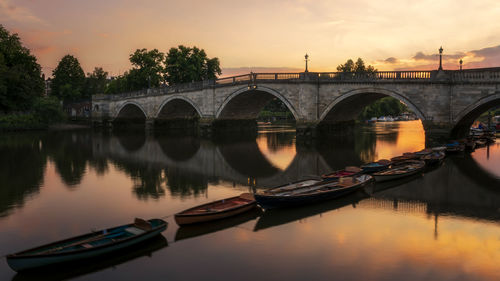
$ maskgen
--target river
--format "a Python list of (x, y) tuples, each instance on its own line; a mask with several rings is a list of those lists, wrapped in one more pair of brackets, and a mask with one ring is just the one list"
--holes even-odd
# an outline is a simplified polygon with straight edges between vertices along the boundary
[(171, 215), (189, 207), (250, 191), (251, 187), (265, 188), (352, 165), (399, 155), (408, 151), (416, 151), (425, 147), (425, 135), (420, 121), (377, 123), (359, 130), (354, 137), (325, 140), (312, 144), (296, 143), (294, 128), (272, 126), (260, 127), (256, 138), (241, 137), (218, 140), (157, 134), (78, 131), (12, 133), (0, 135), (0, 256), (98, 229), (129, 223), (136, 217), (149, 218), (167, 216), (168, 228), (161, 236), (116, 258), (85, 263), (77, 268), (66, 268), (33, 276), (17, 274), (9, 268), (3, 257), (0, 263), (0, 280), (58, 280), (63, 279), (94, 280), (426, 280), (499, 280), (500, 273), (500, 145), (496, 143), (467, 154), (448, 157), (442, 166), (408, 180), (369, 185), (358, 192), (340, 199), (297, 208), (248, 213), (234, 218), (199, 227), (178, 227)]

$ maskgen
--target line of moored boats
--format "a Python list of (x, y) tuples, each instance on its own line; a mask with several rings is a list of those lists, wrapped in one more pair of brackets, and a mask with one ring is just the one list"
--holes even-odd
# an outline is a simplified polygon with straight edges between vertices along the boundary
[[(386, 160), (380, 160), (362, 165), (360, 167), (352, 166), (325, 174), (317, 178), (311, 178), (252, 193), (244, 193), (237, 196), (208, 203), (185, 210), (174, 215), (175, 221), (181, 226), (223, 219), (249, 211), (259, 206), (265, 209), (299, 205), (337, 198), (353, 192), (372, 181), (381, 182), (399, 179), (422, 173), (426, 166), (436, 166), (443, 162), (446, 155), (471, 150), (495, 141), (495, 134), (485, 134), (478, 136), (471, 137), (461, 141), (455, 141), (440, 147), (429, 148), (416, 152), (408, 153)], [(161, 219), (153, 219), (149, 220), (135, 219), (134, 223), (97, 231), (12, 254), (7, 256), (7, 261), (10, 267), (16, 271), (32, 270), (65, 263), (78, 261), (108, 254), (139, 243), (159, 234), (167, 228), (167, 222)]]

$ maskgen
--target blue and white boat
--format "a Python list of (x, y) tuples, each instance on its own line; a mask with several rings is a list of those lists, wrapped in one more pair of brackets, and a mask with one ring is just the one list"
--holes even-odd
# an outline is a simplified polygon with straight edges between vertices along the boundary
[(167, 223), (160, 219), (156, 219), (144, 220), (135, 218), (134, 223), (124, 225), (90, 233), (67, 239), (8, 255), (6, 256), (8, 265), (15, 271), (25, 271), (53, 265), (93, 258), (126, 248), (159, 235), (163, 231), (167, 228)]

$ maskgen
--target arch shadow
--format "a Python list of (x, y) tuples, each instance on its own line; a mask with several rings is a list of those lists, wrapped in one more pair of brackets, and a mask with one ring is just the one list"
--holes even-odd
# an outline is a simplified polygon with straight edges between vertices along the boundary
[(217, 143), (217, 148), (228, 165), (233, 169), (244, 176), (256, 178), (269, 178), (282, 172), (270, 163), (260, 150), (255, 139), (249, 139), (247, 140), (239, 140), (235, 141), (227, 140), (222, 143)]
[(377, 88), (364, 88), (360, 89), (352, 90), (341, 95), (331, 102), (323, 112), (320, 117), (320, 122), (327, 122), (331, 123), (338, 122), (355, 120), (363, 108), (364, 108), (377, 100), (387, 96), (395, 98), (407, 105), (417, 116), (422, 121), (426, 120), (426, 118), (422, 111), (407, 98), (397, 92), (385, 89)]
[(124, 128), (131, 129), (125, 126), (132, 125), (136, 126), (140, 124), (141, 126), (145, 125), (147, 117), (148, 116), (145, 111), (139, 103), (129, 101), (123, 104), (119, 109), (115, 117), (112, 122), (116, 126), (122, 129)]
[(274, 89), (263, 86), (250, 86), (241, 88), (229, 95), (219, 107), (216, 113), (216, 119), (243, 119), (241, 120), (255, 119), (266, 104), (274, 98), (278, 98), (282, 102), (283, 102), (293, 115), (296, 121), (302, 119), (302, 117), (288, 100), (280, 93)]
[(495, 94), (489, 95), (478, 100), (474, 103), (470, 105), (460, 112), (454, 120), (454, 125), (451, 134), (454, 137), (463, 137), (468, 135), (470, 128), (476, 119), (483, 113), (487, 111), (487, 110), (496, 106), (500, 106), (500, 92)]
[(156, 119), (168, 119), (187, 118), (187, 119), (196, 117), (197, 116), (201, 118), (202, 114), (200, 110), (193, 101), (187, 98), (180, 95), (174, 95), (176, 96), (171, 96), (161, 103), (158, 111), (155, 116)]

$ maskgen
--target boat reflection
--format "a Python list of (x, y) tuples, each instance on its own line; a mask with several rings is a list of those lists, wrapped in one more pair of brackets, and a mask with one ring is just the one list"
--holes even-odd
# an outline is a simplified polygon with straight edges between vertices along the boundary
[(282, 208), (266, 210), (259, 218), (254, 228), (255, 232), (269, 228), (286, 224), (324, 213), (325, 213), (350, 205), (352, 205), (354, 209), (360, 201), (369, 197), (367, 193), (362, 188), (356, 192), (347, 196), (337, 199), (314, 204), (301, 206), (292, 208)]
[(175, 236), (175, 242), (186, 239), (193, 238), (217, 232), (226, 229), (240, 225), (249, 221), (253, 220), (262, 215), (263, 211), (259, 208), (254, 208), (254, 209), (236, 216), (231, 217), (221, 220), (211, 222), (189, 225), (183, 226), (178, 229)]
[(364, 188), (369, 195), (372, 195), (378, 192), (379, 192), (393, 188), (412, 182), (417, 179), (422, 177), (424, 175), (421, 173), (414, 175), (394, 180), (390, 181), (380, 182), (376, 182)]
[(32, 271), (19, 273), (14, 276), (13, 281), (33, 280), (65, 280), (75, 278), (84, 275), (120, 265), (142, 257), (147, 257), (151, 258), (153, 253), (162, 249), (168, 246), (168, 243), (166, 239), (162, 234), (158, 236), (122, 250), (113, 252), (112, 254), (89, 260), (74, 262), (76, 263), (68, 263), (63, 266), (59, 265)]

